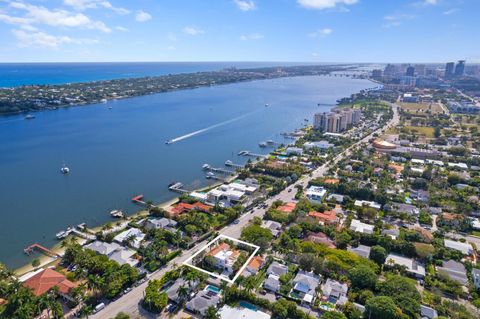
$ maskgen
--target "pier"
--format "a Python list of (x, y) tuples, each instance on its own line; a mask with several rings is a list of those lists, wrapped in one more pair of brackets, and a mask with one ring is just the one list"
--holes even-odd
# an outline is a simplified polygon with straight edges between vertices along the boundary
[(246, 167), (243, 165), (234, 163), (230, 160), (227, 160), (224, 165), (228, 167), (242, 168)]
[(187, 193), (191, 192), (183, 188), (183, 184), (179, 182), (177, 182), (175, 183), (168, 186), (170, 187), (168, 187), (170, 191), (181, 193)]
[(144, 205), (146, 205), (146, 202), (143, 201), (144, 195), (142, 194), (140, 195), (135, 196), (130, 200), (133, 202), (137, 204)]
[(58, 254), (49, 249), (48, 249), (41, 245), (37, 243), (33, 244), (24, 249), (24, 252), (28, 255), (35, 251), (36, 250), (38, 250), (43, 253), (49, 256), (54, 257), (60, 257), (62, 256)]
[(235, 175), (235, 171), (233, 171), (221, 168), (217, 168), (213, 167), (212, 166), (208, 164), (204, 164), (202, 167), (203, 170), (208, 171), (220, 173), (233, 175), (234, 173)]
[(241, 156), (246, 156), (262, 158), (267, 158), (267, 155), (260, 154), (249, 152), (251, 151), (242, 151), (237, 154)]

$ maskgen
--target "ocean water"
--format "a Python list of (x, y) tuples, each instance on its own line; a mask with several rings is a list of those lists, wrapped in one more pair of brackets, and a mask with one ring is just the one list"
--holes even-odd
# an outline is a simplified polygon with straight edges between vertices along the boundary
[[(0, 228), (0, 261), (11, 267), (17, 267), (32, 260), (23, 254), (23, 248), (35, 242), (49, 247), (56, 242), (55, 234), (68, 226), (84, 222), (93, 227), (112, 220), (108, 213), (113, 209), (121, 209), (131, 214), (139, 208), (129, 201), (135, 194), (145, 194), (145, 199), (159, 203), (175, 197), (166, 187), (171, 181), (179, 181), (191, 189), (208, 185), (201, 167), (205, 162), (220, 168), (227, 159), (242, 164), (248, 158), (236, 156), (241, 149), (264, 153), (269, 150), (258, 148), (258, 142), (270, 139), (282, 142), (281, 132), (290, 131), (305, 124), (305, 119), (311, 120), (314, 113), (328, 110), (327, 106), (318, 107), (317, 103), (334, 104), (336, 100), (366, 88), (375, 87), (374, 83), (365, 80), (317, 76), (311, 76), (247, 82), (151, 95), (92, 105), (35, 113), (35, 120), (24, 120), (22, 116), (10, 116), (0, 117)], [(63, 161), (71, 168), (70, 174), (63, 176), (60, 172)], [(166, 145), (165, 140), (177, 139), (177, 143)]]
[(142, 62), (134, 62), (130, 63), (124, 62), (110, 63), (0, 63), (0, 87), (12, 87), (24, 85), (41, 84), (58, 84), (127, 78), (151, 76), (157, 76), (170, 74), (187, 73), (206, 71), (214, 71), (232, 67), (243, 68), (250, 68), (270, 66), (287, 65), (293, 65), (301, 63), (246, 62), (152, 62), (148, 63)]

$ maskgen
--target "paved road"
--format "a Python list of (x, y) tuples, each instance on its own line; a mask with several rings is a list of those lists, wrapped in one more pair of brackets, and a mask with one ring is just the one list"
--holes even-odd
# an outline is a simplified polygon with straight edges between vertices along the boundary
[[(334, 165), (344, 158), (350, 155), (353, 149), (363, 143), (367, 143), (371, 139), (375, 133), (380, 133), (399, 123), (399, 116), (396, 104), (391, 104), (394, 111), (394, 115), (390, 122), (382, 128), (380, 128), (354, 144), (335, 157), (331, 162), (323, 165), (318, 168), (309, 176), (305, 176), (275, 196), (264, 201), (269, 207), (275, 200), (280, 200), (286, 202), (292, 200), (295, 194), (295, 186), (300, 185), (305, 188), (311, 179), (322, 177), (327, 171), (331, 165)], [(143, 297), (143, 293), (148, 283), (147, 281), (141, 285), (132, 289), (130, 292), (111, 303), (98, 313), (90, 317), (93, 319), (107, 319), (112, 318), (120, 312), (128, 313), (132, 318), (161, 318), (160, 314), (157, 316), (143, 310), (140, 304)], [(267, 209), (257, 208), (241, 216), (238, 224), (231, 224), (218, 231), (222, 234), (235, 238), (239, 238), (243, 227), (246, 226), (251, 219), (256, 216), (262, 218)], [(180, 265), (208, 242), (204, 241), (199, 243), (190, 250), (184, 251), (182, 255), (174, 259), (167, 265), (163, 268), (151, 274), (150, 279), (159, 279), (167, 272)]]

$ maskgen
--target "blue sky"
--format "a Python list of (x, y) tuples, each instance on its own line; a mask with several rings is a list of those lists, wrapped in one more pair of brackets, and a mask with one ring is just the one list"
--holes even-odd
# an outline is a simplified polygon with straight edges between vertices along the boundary
[(321, 62), (444, 62), (448, 60), (466, 59), (470, 62), (480, 62), (479, 19), (480, 1), (475, 0), (246, 0), (28, 0), (0, 0), (0, 62), (65, 61), (298, 61)]

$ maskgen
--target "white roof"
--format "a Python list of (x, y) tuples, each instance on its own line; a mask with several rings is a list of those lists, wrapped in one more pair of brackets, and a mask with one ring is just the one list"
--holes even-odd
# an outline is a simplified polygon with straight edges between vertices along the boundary
[(459, 242), (447, 239), (445, 239), (444, 242), (445, 247), (456, 250), (461, 252), (465, 255), (469, 255), (473, 252), (473, 248), (471, 244)]
[(480, 220), (477, 218), (476, 218), (472, 220), (471, 225), (473, 229), (480, 230)]
[(256, 191), (257, 187), (251, 186), (250, 186), (243, 184), (235, 182), (233, 182), (228, 185), (235, 190), (243, 192), (248, 192), (252, 193), (252, 192)]
[(448, 163), (448, 166), (451, 167), (456, 167), (464, 169), (468, 169), (468, 168), (467, 164), (463, 163)]
[(425, 162), (424, 160), (420, 159), (411, 159), (411, 162), (417, 164), (424, 164)]
[(364, 206), (365, 205), (376, 209), (380, 209), (381, 208), (381, 204), (377, 203), (373, 201), (357, 200), (355, 200), (354, 205), (360, 207)]
[(393, 260), (395, 264), (405, 266), (409, 272), (423, 276), (425, 276), (425, 270), (424, 266), (418, 263), (413, 259), (390, 253), (387, 257), (385, 261), (385, 263), (387, 263), (391, 260)]
[(257, 310), (256, 311), (251, 309), (240, 307), (236, 307), (234, 308), (227, 305), (224, 305), (223, 307), (219, 309), (218, 314), (219, 314), (221, 319), (242, 319), (246, 318), (251, 319), (269, 319), (272, 317), (271, 316), (261, 311)]
[(350, 228), (351, 229), (354, 231), (367, 234), (372, 234), (374, 229), (374, 225), (367, 224), (360, 221), (356, 219), (352, 219), (351, 223)]
[(207, 195), (208, 194), (204, 193), (193, 191), (188, 195), (192, 197), (200, 200), (203, 201), (207, 199)]
[(121, 243), (125, 240), (131, 236), (134, 236), (135, 238), (132, 244), (132, 246), (136, 248), (140, 247), (140, 242), (144, 239), (145, 235), (142, 231), (137, 228), (131, 228), (123, 232), (114, 237), (114, 240), (120, 243)]
[(444, 163), (443, 162), (438, 160), (426, 159), (426, 162), (429, 163), (439, 166), (444, 166)]
[(312, 196), (316, 196), (321, 197), (325, 196), (325, 195), (327, 191), (323, 187), (319, 186), (312, 186), (308, 188), (306, 193), (307, 197)]

